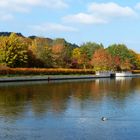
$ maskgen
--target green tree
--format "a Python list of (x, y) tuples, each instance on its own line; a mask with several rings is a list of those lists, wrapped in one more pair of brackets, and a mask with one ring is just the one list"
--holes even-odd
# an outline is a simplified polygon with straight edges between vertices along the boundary
[(135, 67), (136, 67), (136, 60), (137, 62), (136, 58), (135, 53), (127, 48), (127, 46), (123, 44), (112, 44), (114, 45), (110, 45), (107, 49), (108, 52), (114, 57), (119, 57), (120, 59), (120, 65), (119, 63), (118, 68), (123, 69), (121, 70), (127, 69), (131, 69)]
[(85, 43), (80, 46), (81, 56), (82, 61), (84, 70), (86, 68), (87, 68), (91, 67), (90, 62), (92, 58), (92, 57), (96, 50), (103, 48), (104, 48), (102, 44), (98, 44), (93, 42), (88, 42), (86, 43)]
[(48, 68), (53, 67), (53, 63), (52, 60), (53, 62), (52, 53), (52, 48), (47, 46), (43, 47), (43, 48), (40, 53), (39, 56), (40, 54), (40, 59), (44, 62), (44, 66)]
[(88, 42), (86, 43), (85, 43), (80, 46), (81, 50), (81, 53), (86, 53), (89, 59), (91, 59), (93, 54), (94, 54), (95, 51), (99, 49), (103, 48), (105, 47), (101, 44), (98, 44), (94, 42)]
[(108, 52), (113, 56), (119, 56), (122, 61), (126, 59), (129, 59), (130, 55), (129, 56), (129, 51), (126, 45), (122, 44), (112, 44), (114, 45), (110, 45), (107, 49)]
[(0, 39), (0, 62), (5, 64), (10, 67), (22, 67), (26, 66), (28, 58), (27, 55), (28, 46), (25, 42), (23, 38), (18, 36), (14, 33), (12, 33), (9, 37), (5, 36), (6, 37), (1, 36)]

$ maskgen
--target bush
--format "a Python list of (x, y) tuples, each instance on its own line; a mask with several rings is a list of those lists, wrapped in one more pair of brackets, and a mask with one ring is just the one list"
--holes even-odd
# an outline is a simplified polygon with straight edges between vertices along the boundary
[(140, 74), (140, 70), (132, 70), (132, 73), (135, 74)]
[(79, 69), (47, 69), (31, 68), (4, 68), (0, 69), (0, 75), (59, 75), (63, 74), (61, 75), (77, 74), (96, 74), (94, 73), (96, 72), (91, 69), (85, 69), (87, 70)]

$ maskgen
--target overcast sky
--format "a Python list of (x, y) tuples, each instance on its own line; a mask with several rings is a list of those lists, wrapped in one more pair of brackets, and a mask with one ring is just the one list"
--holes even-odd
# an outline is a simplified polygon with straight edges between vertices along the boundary
[(107, 0), (0, 0), (0, 30), (3, 31), (20, 32), (26, 36), (32, 35), (36, 35), (53, 38), (61, 37), (73, 43), (82, 44), (83, 42), (92, 41), (100, 43), (103, 43), (106, 48), (109, 44), (118, 43), (125, 43), (129, 48), (134, 50), (140, 53), (140, 4), (139, 0), (111, 0), (113, 1)]

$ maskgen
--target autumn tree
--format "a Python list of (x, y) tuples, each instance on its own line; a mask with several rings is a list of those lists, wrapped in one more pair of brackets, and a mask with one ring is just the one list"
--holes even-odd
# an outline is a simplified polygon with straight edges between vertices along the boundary
[(52, 47), (50, 47), (52, 46), (47, 46), (47, 44), (49, 45), (48, 40), (47, 38), (47, 40), (42, 38), (37, 38), (33, 40), (32, 43), (32, 44), (29, 48), (32, 52), (35, 57), (34, 58), (36, 61), (36, 67), (40, 66), (41, 67), (46, 67), (48, 68), (53, 67), (52, 64)]
[(53, 41), (52, 51), (53, 55), (53, 63), (54, 67), (58, 67), (69, 68), (71, 64), (72, 49), (73, 49), (71, 45), (67, 43), (64, 39), (57, 39)]
[(33, 52), (29, 49), (27, 53), (28, 57), (28, 62), (27, 67), (32, 68), (37, 67), (35, 68), (40, 68), (44, 67), (44, 62), (38, 58), (36, 56)]
[[(77, 45), (66, 42), (65, 40), (60, 38), (53, 40), (46, 38), (41, 38), (33, 37), (32, 45), (30, 45), (29, 50), (31, 50), (34, 56), (36, 56), (37, 60), (41, 60), (40, 61), (42, 63), (44, 63), (43, 66), (41, 64), (41, 67), (59, 67), (67, 68), (71, 67), (71, 62), (72, 50), (77, 47)], [(39, 66), (37, 62), (37, 68)]]
[(140, 54), (137, 54), (137, 69), (140, 69)]
[(129, 52), (130, 58), (129, 56), (129, 61), (131, 64), (131, 69), (139, 69), (140, 67), (140, 60), (137, 53), (134, 51), (130, 49), (129, 48)]
[(3, 37), (2, 35), (0, 38), (0, 62), (5, 64), (10, 67), (22, 67), (26, 66), (28, 58), (27, 55), (27, 51), (28, 47), (27, 43), (23, 40), (23, 38), (18, 36), (14, 33), (12, 33), (9, 37), (7, 36)]
[(102, 44), (98, 44), (93, 42), (88, 42), (86, 43), (85, 43), (80, 46), (81, 56), (83, 67), (84, 69), (87, 68), (91, 67), (90, 62), (95, 51), (99, 49), (104, 48)]
[(92, 58), (91, 63), (96, 71), (107, 70), (111, 70), (112, 68), (112, 58), (110, 54), (104, 49), (99, 49), (97, 50), (96, 50)]
[(119, 57), (120, 59), (120, 69), (124, 70), (125, 69), (136, 69), (138, 67), (139, 63), (137, 56), (137, 55), (133, 50), (129, 50), (126, 45), (122, 44), (114, 44), (110, 46), (107, 48), (107, 51), (114, 57)]
[[(111, 69), (114, 71), (120, 71), (121, 69), (121, 60), (119, 56), (111, 56), (112, 60), (110, 63), (111, 63)], [(109, 53), (109, 55), (110, 55), (110, 54)]]
[(127, 59), (126, 60), (122, 62), (120, 66), (121, 70), (125, 71), (130, 70), (131, 70), (132, 66), (133, 65), (129, 62), (131, 61)]
[(73, 48), (72, 55), (72, 68), (80, 68), (82, 63), (82, 57), (81, 52), (79, 47), (78, 47), (74, 49)]

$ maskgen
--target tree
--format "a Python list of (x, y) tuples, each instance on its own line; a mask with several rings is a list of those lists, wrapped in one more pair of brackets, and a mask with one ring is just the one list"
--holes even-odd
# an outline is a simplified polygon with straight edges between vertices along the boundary
[(140, 54), (137, 54), (137, 69), (140, 69)]
[(122, 68), (120, 69), (124, 71), (131, 70), (132, 66), (132, 65), (128, 59), (126, 59), (126, 60), (122, 62), (120, 67)]
[(52, 48), (47, 46), (43, 47), (43, 48), (40, 54), (40, 59), (44, 62), (44, 66), (48, 68), (53, 67), (53, 63), (52, 52)]
[[(29, 48), (33, 53), (34, 57), (35, 55), (38, 61), (39, 60), (44, 63), (43, 66), (44, 67), (60, 67), (67, 68), (71, 67), (71, 62), (72, 50), (77, 47), (77, 45), (66, 42), (65, 40), (60, 38), (53, 40), (46, 38), (34, 38), (32, 42), (32, 44)], [(37, 67), (39, 66), (37, 63)], [(42, 68), (42, 65), (41, 66)]]
[(137, 68), (136, 67), (137, 60), (136, 55), (134, 51), (128, 49), (126, 45), (122, 44), (114, 44), (110, 46), (107, 48), (107, 50), (112, 56), (113, 57), (119, 57), (120, 60), (117, 62), (119, 62), (117, 67), (117, 71), (118, 69), (122, 70), (120, 69), (125, 70), (125, 69), (128, 70), (133, 68)]
[(112, 68), (112, 58), (110, 54), (104, 49), (98, 49), (98, 51), (97, 49), (93, 55), (91, 62), (91, 63), (96, 71), (107, 70), (111, 70)]
[(5, 36), (6, 37), (0, 37), (0, 62), (5, 64), (10, 67), (22, 67), (26, 66), (28, 58), (27, 54), (28, 46), (26, 42), (24, 42), (23, 38), (18, 36), (14, 33), (12, 33), (9, 37)]
[(93, 54), (94, 54), (94, 52), (98, 49), (104, 48), (105, 47), (101, 44), (98, 44), (94, 42), (89, 42), (85, 43), (80, 46), (82, 54), (84, 51), (87, 55), (89, 59), (91, 59)]
[(122, 44), (112, 44), (114, 45), (110, 45), (107, 49), (108, 52), (113, 56), (119, 56), (122, 61), (126, 60), (124, 59), (129, 59), (130, 55), (129, 56), (129, 51), (126, 45)]
[(65, 68), (69, 68), (71, 65), (71, 61), (73, 46), (72, 48), (71, 44), (67, 43), (64, 39), (57, 39), (55, 40), (54, 40), (52, 48), (53, 57), (54, 67), (58, 67), (63, 68), (61, 67)]
[(121, 66), (121, 60), (119, 56), (111, 56), (112, 60), (110, 63), (112, 64), (112, 65), (111, 69), (115, 71), (120, 71), (121, 69), (120, 64)]
[(80, 46), (81, 56), (83, 67), (84, 69), (87, 68), (91, 67), (90, 62), (95, 51), (99, 49), (104, 48), (102, 44), (98, 44), (93, 42), (88, 42), (86, 43), (85, 43)]
[(73, 48), (72, 55), (72, 68), (80, 68), (82, 63), (82, 57), (81, 53), (80, 48), (75, 48), (74, 50)]
[(28, 50), (28, 62), (27, 66), (30, 68), (37, 67), (37, 68), (44, 67), (44, 62), (36, 57), (36, 55), (30, 50)]
[(140, 67), (140, 60), (137, 53), (130, 49), (129, 50), (129, 56), (130, 54), (129, 60), (132, 65), (131, 66), (132, 69), (139, 69)]
[(32, 44), (29, 48), (33, 53), (33, 54), (36, 58), (36, 66), (34, 67), (40, 67), (38, 66), (43, 67), (44, 67), (48, 68), (53, 67), (52, 56), (52, 48), (49, 43), (50, 43), (50, 39), (48, 42), (48, 39), (41, 38), (37, 38), (33, 40), (32, 43)]

